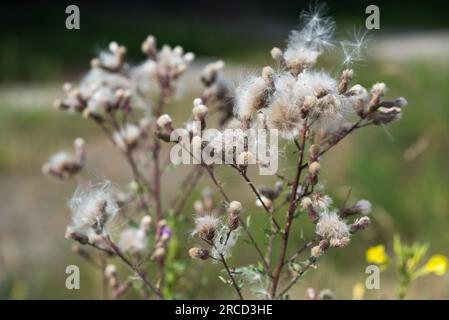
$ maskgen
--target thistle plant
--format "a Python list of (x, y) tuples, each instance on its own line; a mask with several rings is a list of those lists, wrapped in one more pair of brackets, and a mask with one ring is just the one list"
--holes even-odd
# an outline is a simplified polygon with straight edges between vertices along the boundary
[[(91, 68), (78, 85), (64, 84), (66, 97), (55, 102), (55, 108), (81, 115), (99, 127), (130, 167), (132, 178), (127, 190), (121, 191), (109, 182), (97, 184), (81, 182), (70, 203), (73, 218), (65, 234), (85, 246), (76, 245), (76, 252), (97, 265), (88, 247), (100, 252), (101, 267), (109, 286), (110, 297), (118, 298), (131, 288), (135, 278), (120, 281), (119, 272), (110, 260), (121, 260), (140, 280), (141, 286), (137, 286), (143, 297), (176, 298), (176, 281), (184, 270), (179, 264), (188, 255), (195, 259), (192, 264), (210, 262), (223, 268), (220, 278), (234, 290), (239, 300), (249, 295), (267, 299), (286, 299), (291, 288), (311, 269), (316, 269), (320, 260), (328, 251), (348, 246), (357, 233), (370, 225), (371, 203), (364, 199), (351, 204), (349, 194), (343, 205), (337, 208), (320, 182), (322, 159), (341, 141), (359, 129), (369, 126), (381, 126), (400, 119), (406, 102), (404, 98), (384, 100), (387, 90), (385, 83), (375, 83), (369, 91), (359, 84), (352, 84), (355, 73), (349, 66), (360, 58), (365, 47), (364, 37), (351, 41), (337, 41), (334, 36), (335, 24), (332, 18), (323, 16), (320, 9), (302, 13), (300, 27), (291, 32), (285, 50), (276, 47), (271, 50), (272, 64), (249, 76), (236, 86), (223, 75), (224, 61), (216, 61), (205, 66), (199, 77), (204, 89), (192, 103), (192, 114), (182, 129), (175, 126), (176, 115), (167, 113), (167, 107), (177, 96), (178, 84), (194, 58), (193, 53), (185, 53), (183, 47), (157, 46), (155, 37), (149, 36), (140, 46), (147, 59), (136, 67), (126, 62), (126, 48), (114, 42), (91, 63)], [(172, 164), (163, 161), (162, 152), (174, 149), (191, 157), (193, 164), (172, 200), (162, 201), (164, 174)], [(58, 178), (69, 178), (80, 173), (85, 163), (84, 143), (77, 139), (75, 156), (53, 156), (44, 167), (44, 171)], [(295, 169), (274, 167), (272, 162), (253, 149), (264, 147), (265, 139), (247, 133), (253, 129), (280, 134), (282, 146), (269, 149), (278, 156), (286, 145), (285, 156), (295, 162)], [(223, 167), (239, 176), (248, 193), (239, 199), (231, 198), (217, 173), (217, 167)], [(244, 209), (248, 194), (266, 218), (266, 244), (256, 240), (250, 217), (255, 213)], [(334, 55), (343, 54), (344, 69), (337, 76), (314, 67), (319, 57), (326, 54)], [(291, 243), (292, 227), (304, 214), (316, 231), (306, 236), (303, 244), (298, 247)], [(231, 254), (245, 242), (249, 243), (257, 259), (248, 266), (235, 266)], [(183, 221), (188, 221), (197, 243), (186, 252), (179, 252), (179, 246), (171, 245), (177, 238), (187, 242), (186, 234), (178, 232)], [(214, 188), (205, 192), (202, 199), (194, 202), (194, 216), (186, 206), (202, 176), (206, 176)], [(258, 185), (251, 173), (251, 167), (275, 169), (271, 186)], [(215, 128), (212, 135), (206, 134), (207, 128)], [(213, 115), (217, 115), (217, 124), (212, 123)], [(129, 222), (117, 224), (117, 220)]]

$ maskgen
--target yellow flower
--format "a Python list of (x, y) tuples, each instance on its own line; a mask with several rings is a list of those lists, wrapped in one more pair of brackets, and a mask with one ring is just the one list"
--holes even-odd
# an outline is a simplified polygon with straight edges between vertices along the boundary
[(442, 255), (434, 255), (429, 259), (424, 268), (429, 273), (433, 273), (439, 276), (440, 276), (444, 275), (447, 271), (448, 265), (448, 261), (446, 257)]
[(368, 263), (373, 263), (379, 265), (383, 265), (388, 263), (389, 259), (388, 255), (386, 254), (384, 245), (379, 244), (381, 245), (374, 246), (369, 248), (366, 252), (366, 259)]

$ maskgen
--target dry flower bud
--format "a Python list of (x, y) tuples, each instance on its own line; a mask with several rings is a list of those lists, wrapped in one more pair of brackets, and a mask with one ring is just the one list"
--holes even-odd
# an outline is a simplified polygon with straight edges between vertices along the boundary
[(183, 57), (184, 59), (187, 63), (191, 63), (195, 58), (195, 54), (191, 52), (187, 52)]
[(150, 227), (152, 220), (151, 216), (147, 215), (143, 216), (140, 223), (140, 227), (144, 230), (148, 230)]
[(214, 238), (216, 234), (216, 232), (220, 222), (218, 218), (212, 215), (206, 215), (204, 216), (196, 217), (195, 220), (195, 224), (196, 224), (195, 228), (192, 232), (193, 236), (197, 235), (200, 239), (204, 239), (208, 241), (212, 241)]
[(344, 94), (347, 91), (349, 82), (352, 80), (353, 76), (354, 73), (352, 69), (347, 69), (343, 71), (342, 74), (339, 85), (338, 86), (338, 90), (340, 94)]
[(209, 251), (205, 249), (195, 247), (190, 249), (189, 250), (189, 256), (195, 259), (206, 260), (209, 258)]
[(310, 146), (309, 151), (309, 162), (311, 163), (317, 161), (319, 157), (321, 149), (320, 145), (316, 144), (314, 144)]
[(320, 164), (316, 161), (312, 162), (309, 166), (309, 173), (312, 175), (317, 175), (319, 173), (320, 169)]
[(238, 201), (232, 201), (229, 205), (228, 212), (234, 214), (240, 214), (242, 210), (242, 204)]
[(153, 253), (152, 257), (155, 258), (161, 258), (165, 256), (166, 252), (166, 250), (162, 247), (158, 247), (160, 248), (156, 248)]
[(165, 115), (162, 115), (158, 118), (156, 123), (159, 128), (165, 128), (169, 126), (171, 126), (172, 122), (172, 118), (167, 114), (163, 114)]
[(307, 197), (303, 197), (301, 201), (301, 205), (304, 209), (308, 209), (312, 207), (313, 203), (311, 199), (312, 198)]
[(276, 47), (274, 47), (273, 49), (272, 47), (271, 53), (270, 51), (272, 57), (274, 60), (279, 62), (280, 61), (283, 59), (283, 54), (282, 50)]
[(203, 202), (200, 200), (196, 200), (193, 205), (195, 213), (199, 215), (203, 214), (204, 213), (204, 209)]
[(377, 83), (375, 84), (374, 84), (371, 90), (371, 94), (374, 95), (380, 96), (384, 96), (387, 90), (385, 83)]
[(162, 228), (166, 226), (167, 225), (167, 221), (164, 219), (163, 219), (159, 221), (157, 225), (158, 228)]
[(262, 76), (264, 79), (266, 81), (270, 83), (271, 83), (273, 79), (274, 71), (271, 67), (267, 66), (265, 66), (262, 70)]
[(197, 106), (196, 104), (192, 110), (192, 113), (195, 120), (203, 120), (206, 116), (208, 112), (208, 107), (203, 104), (198, 104)]
[(108, 265), (107, 265), (104, 272), (105, 272), (105, 276), (108, 278), (116, 277), (117, 275), (117, 269), (115, 265), (111, 264), (110, 264)]
[(148, 55), (150, 56), (154, 56), (156, 53), (156, 40), (154, 36), (150, 35), (149, 35), (142, 44), (141, 48), (143, 53)]
[(338, 247), (343, 247), (349, 244), (350, 240), (350, 238), (348, 237), (344, 237), (340, 239), (334, 238), (330, 239), (330, 246), (340, 248)]
[(239, 225), (239, 214), (237, 213), (230, 213), (227, 220), (227, 223), (231, 231), (237, 229)]
[(370, 218), (366, 216), (365, 216), (356, 220), (355, 223), (350, 226), (350, 232), (353, 233), (357, 232), (357, 231), (365, 229), (370, 223)]
[(323, 252), (323, 251), (319, 245), (312, 247), (311, 250), (311, 256), (316, 257), (316, 258), (321, 256)]

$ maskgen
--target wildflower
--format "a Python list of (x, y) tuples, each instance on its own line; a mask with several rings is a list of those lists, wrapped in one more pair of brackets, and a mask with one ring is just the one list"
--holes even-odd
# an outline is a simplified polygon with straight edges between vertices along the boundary
[(112, 187), (110, 182), (106, 182), (84, 189), (78, 188), (70, 201), (69, 206), (71, 210), (72, 214), (71, 222), (67, 229), (67, 236), (82, 240), (83, 243), (89, 242), (99, 236), (104, 236), (108, 234), (108, 230), (107, 226), (117, 215), (119, 208), (112, 193)]
[(189, 249), (189, 256), (195, 259), (206, 260), (209, 258), (209, 251), (205, 249), (201, 248), (194, 247), (194, 248)]
[(389, 258), (385, 251), (385, 247), (384, 246), (380, 244), (369, 248), (366, 252), (366, 259), (368, 263), (373, 263), (379, 265), (383, 265), (388, 264)]
[(159, 229), (159, 236), (161, 241), (165, 242), (169, 240), (172, 236), (172, 232), (170, 228), (166, 225)]
[(448, 267), (448, 261), (446, 257), (442, 255), (433, 255), (428, 261), (425, 265), (424, 268), (427, 273), (433, 273), (436, 275), (440, 276), (444, 275), (447, 271)]
[(192, 232), (192, 236), (197, 236), (201, 239), (205, 239), (205, 240), (209, 241), (213, 240), (215, 236), (220, 222), (219, 218), (209, 214), (203, 216), (195, 217), (194, 222), (195, 220), (195, 228)]
[(75, 151), (74, 155), (69, 154), (65, 152), (59, 152), (54, 155), (49, 159), (47, 163), (43, 165), (42, 170), (44, 173), (49, 174), (58, 178), (65, 179), (70, 177), (81, 171), (84, 166), (85, 160), (85, 141), (81, 138), (77, 138), (74, 143)]
[(340, 218), (336, 212), (324, 212), (320, 217), (318, 222), (316, 226), (316, 234), (322, 238), (328, 240), (332, 246), (337, 246), (337, 247), (346, 245), (348, 243), (350, 234), (348, 225), (343, 221)]

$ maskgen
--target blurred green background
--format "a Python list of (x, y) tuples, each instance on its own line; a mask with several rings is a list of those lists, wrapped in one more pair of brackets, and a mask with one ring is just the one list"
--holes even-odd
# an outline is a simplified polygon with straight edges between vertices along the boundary
[[(150, 33), (157, 37), (159, 44), (181, 45), (198, 56), (189, 79), (195, 80), (203, 64), (218, 58), (225, 60), (228, 77), (236, 81), (240, 74), (259, 68), (270, 62), (269, 50), (274, 46), (283, 47), (289, 31), (296, 26), (299, 12), (308, 6), (308, 1), (291, 1), (267, 3), (247, 2), (173, 1), (111, 2), (71, 1), (35, 1), (25, 4), (2, 2), (0, 16), (0, 298), (24, 299), (29, 298), (97, 299), (101, 297), (100, 274), (70, 251), (71, 243), (62, 237), (69, 218), (66, 202), (76, 186), (76, 181), (60, 182), (42, 176), (40, 169), (50, 154), (62, 149), (70, 149), (73, 139), (81, 135), (87, 139), (88, 166), (84, 176), (95, 179), (106, 177), (117, 183), (125, 183), (130, 178), (128, 169), (110, 146), (92, 124), (77, 116), (51, 110), (52, 99), (61, 96), (61, 83), (78, 79), (88, 67), (90, 59), (113, 39), (128, 47), (130, 62), (140, 62), (140, 42)], [(386, 128), (370, 127), (355, 134), (328, 155), (321, 177), (338, 205), (352, 186), (352, 200), (363, 198), (371, 200), (374, 207), (372, 215), (373, 225), (365, 232), (358, 234), (349, 247), (332, 251), (321, 263), (319, 269), (311, 272), (293, 292), (292, 297), (303, 298), (307, 287), (331, 288), (339, 298), (350, 298), (353, 285), (365, 279), (365, 251), (369, 246), (382, 242), (391, 251), (392, 234), (399, 233), (406, 242), (420, 241), (431, 245), (430, 252), (449, 256), (449, 170), (449, 24), (445, 15), (449, 8), (449, 4), (437, 1), (433, 3), (378, 1), (327, 1), (330, 15), (336, 17), (338, 37), (351, 37), (354, 30), (363, 30), (366, 17), (365, 9), (368, 4), (378, 4), (381, 15), (381, 29), (370, 32), (372, 40), (366, 60), (355, 66), (356, 76), (355, 82), (367, 87), (380, 80), (390, 87), (389, 97), (405, 96), (409, 103), (402, 120)], [(218, 266), (191, 262), (193, 272), (188, 270), (179, 287), (180, 292), (196, 292), (193, 298), (232, 298), (232, 294), (217, 278)], [(219, 173), (231, 195), (243, 201), (247, 214), (253, 214), (253, 229), (260, 241), (265, 241), (260, 227), (265, 220), (253, 203), (253, 199), (246, 186), (228, 169), (222, 168)], [(449, 299), (448, 276), (422, 278), (412, 287), (411, 298)], [(181, 124), (189, 112), (191, 101), (201, 90), (200, 84), (184, 87), (184, 99), (169, 107), (176, 124)], [(69, 263), (82, 266), (81, 289), (73, 292), (65, 289), (65, 268)], [(78, 3), (81, 13), (81, 30), (65, 30), (65, 6)], [(392, 274), (384, 274), (381, 281), (381, 290), (367, 292), (367, 298), (393, 298)], [(232, 262), (236, 266), (250, 263), (255, 258), (244, 243), (235, 250)], [(323, 63), (337, 75), (342, 66), (337, 58), (330, 58)], [(180, 179), (176, 173), (166, 183), (166, 190), (175, 190)], [(301, 245), (300, 233), (303, 223), (298, 223), (291, 244)], [(176, 234), (180, 243), (185, 243), (190, 226)], [(196, 278), (199, 269), (209, 279), (207, 283)], [(186, 257), (186, 249), (195, 242), (190, 241), (179, 250)], [(259, 183), (273, 184), (274, 179), (264, 178)], [(286, 167), (292, 167), (293, 163), (283, 160)], [(305, 234), (311, 234), (311, 227), (305, 227)], [(192, 215), (189, 204), (186, 216)], [(208, 181), (203, 179), (201, 185), (207, 185)]]

